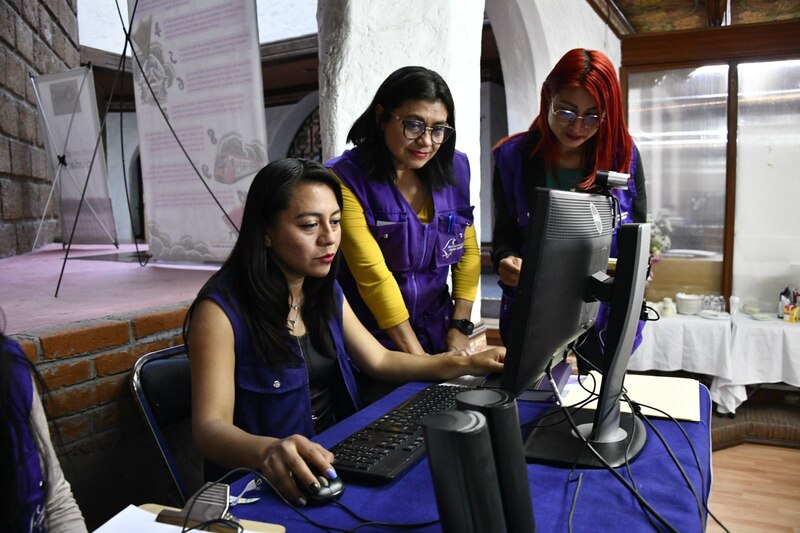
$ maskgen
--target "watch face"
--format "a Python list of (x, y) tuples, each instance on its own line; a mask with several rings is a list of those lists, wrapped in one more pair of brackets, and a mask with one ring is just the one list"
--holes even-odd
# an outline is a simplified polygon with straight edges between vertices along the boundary
[(466, 335), (472, 334), (474, 328), (474, 324), (470, 321), (466, 319), (454, 319), (450, 321), (450, 327), (458, 329), (461, 332)]

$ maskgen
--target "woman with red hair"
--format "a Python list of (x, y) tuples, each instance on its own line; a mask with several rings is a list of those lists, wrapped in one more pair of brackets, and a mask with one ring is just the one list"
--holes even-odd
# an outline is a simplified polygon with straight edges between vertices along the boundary
[[(610, 170), (630, 174), (627, 190), (614, 189), (612, 193), (619, 199), (621, 223), (644, 222), (646, 218), (646, 196), (643, 170), (639, 154), (628, 131), (623, 114), (619, 83), (614, 66), (602, 52), (577, 48), (569, 51), (561, 58), (546, 78), (541, 91), (540, 112), (528, 130), (503, 139), (494, 147), (495, 172), (493, 181), (494, 221), (492, 259), (503, 290), (500, 315), (500, 329), (503, 340), (507, 343), (513, 301), (522, 263), (521, 254), (525, 232), (530, 216), (530, 200), (536, 187), (570, 190), (597, 191), (596, 176), (598, 170)], [(602, 324), (605, 310), (601, 308), (598, 325)], [(616, 256), (615, 242), (610, 255)], [(637, 334), (636, 347), (642, 338)]]

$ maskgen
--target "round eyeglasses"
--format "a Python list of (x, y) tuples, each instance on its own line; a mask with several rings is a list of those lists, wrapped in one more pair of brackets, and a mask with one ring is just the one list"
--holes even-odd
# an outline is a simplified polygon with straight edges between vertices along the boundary
[(571, 126), (579, 119), (581, 120), (582, 128), (585, 130), (597, 130), (605, 117), (596, 114), (592, 114), (581, 116), (572, 111), (564, 109), (555, 110), (551, 103), (551, 112), (559, 125), (567, 127)]
[(413, 120), (405, 120), (394, 114), (390, 115), (399, 121), (403, 124), (403, 133), (406, 139), (415, 141), (422, 137), (426, 132), (430, 132), (431, 140), (434, 144), (441, 144), (447, 141), (454, 132), (454, 128), (446, 125), (435, 125), (430, 127), (426, 126), (424, 122)]

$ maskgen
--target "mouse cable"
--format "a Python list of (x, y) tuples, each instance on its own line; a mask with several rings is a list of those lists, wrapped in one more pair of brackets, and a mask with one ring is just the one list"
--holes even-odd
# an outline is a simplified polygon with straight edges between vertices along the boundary
[(328, 525), (317, 522), (308, 516), (287, 500), (261, 472), (247, 467), (239, 467), (228, 472), (218, 479), (218, 483), (236, 473), (250, 473), (256, 476), (269, 486), (278, 497), (290, 508), (302, 518), (314, 526), (320, 529), (345, 533), (349, 533), (367, 525), (390, 528), (399, 528), (403, 529), (424, 527), (438, 523), (440, 519), (419, 523), (407, 523), (409, 524), (373, 521), (362, 517), (337, 500), (332, 502), (344, 510), (354, 518), (362, 523), (350, 529), (345, 529), (335, 526)]
[[(680, 422), (673, 417), (668, 413), (656, 407), (636, 402), (637, 405), (656, 411), (671, 420), (676, 425), (683, 435), (687, 442), (693, 455), (695, 463), (702, 477), (703, 469), (695, 449), (688, 435)], [(702, 486), (703, 503), (703, 507), (711, 518), (727, 533), (729, 533), (729, 531), (726, 527), (709, 509), (705, 499), (705, 488)]]
[[(581, 439), (583, 443), (587, 448), (604, 467), (608, 471), (636, 498), (658, 521), (670, 531), (674, 533), (678, 533), (678, 531), (652, 507), (636, 489), (603, 458), (580, 431), (568, 410), (563, 409), (569, 423), (572, 428), (575, 435)], [(548, 367), (546, 374), (557, 397), (558, 404), (564, 407), (563, 399)]]

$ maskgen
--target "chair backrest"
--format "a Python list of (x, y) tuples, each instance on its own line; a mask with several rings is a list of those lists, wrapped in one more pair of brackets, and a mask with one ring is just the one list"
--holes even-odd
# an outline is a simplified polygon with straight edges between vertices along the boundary
[(139, 358), (132, 369), (130, 385), (134, 398), (156, 442), (172, 478), (184, 504), (190, 495), (178, 469), (162, 430), (166, 426), (179, 421), (189, 419), (191, 415), (191, 389), (190, 368), (184, 344), (146, 354)]

